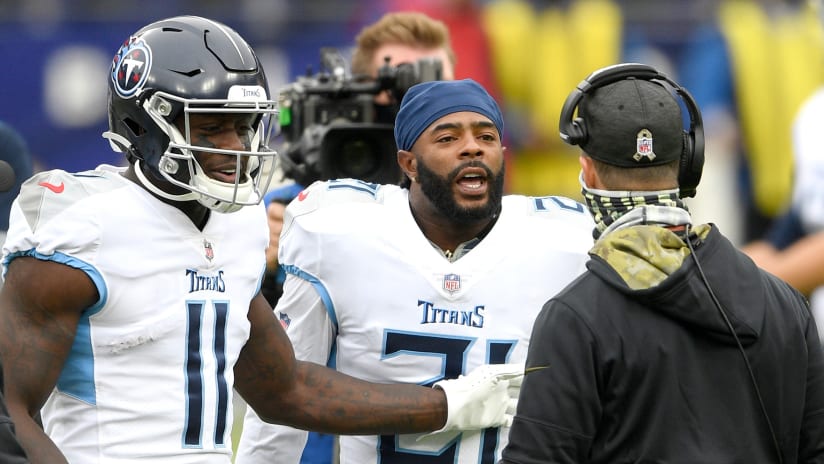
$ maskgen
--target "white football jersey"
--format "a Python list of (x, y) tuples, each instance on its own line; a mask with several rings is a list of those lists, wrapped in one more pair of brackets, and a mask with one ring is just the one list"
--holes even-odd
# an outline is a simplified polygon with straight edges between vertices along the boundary
[[(797, 212), (805, 234), (810, 235), (820, 232), (824, 229), (824, 162), (824, 132), (821, 127), (824, 122), (824, 90), (819, 90), (806, 100), (800, 109), (793, 124), (794, 181), (792, 203), (792, 208)], [(820, 336), (824, 339), (824, 287), (819, 287), (813, 291), (810, 297), (811, 306)]]
[[(288, 275), (276, 312), (292, 340), (298, 358), (334, 365), (339, 371), (374, 382), (430, 385), (443, 378), (454, 378), (481, 365), (525, 361), (533, 321), (543, 304), (584, 271), (592, 241), (593, 224), (584, 206), (568, 198), (504, 196), (500, 217), (485, 237), (465, 255), (450, 263), (423, 235), (410, 211), (407, 190), (394, 186), (372, 184), (350, 179), (314, 183), (287, 207), (278, 258)], [(490, 429), (473, 432), (439, 434), (421, 439), (420, 435), (340, 437), (341, 464), (437, 463), (492, 464), (498, 461), (509, 429)], [(264, 424), (249, 411), (246, 418), (236, 463), (268, 462), (297, 463), (306, 434), (288, 428)]]
[(121, 169), (102, 165), (96, 170), (73, 174), (57, 170), (38, 174), (25, 183), (12, 209), (10, 230), (3, 249), (4, 273), (10, 261), (22, 255), (54, 261), (83, 270), (96, 285), (101, 299), (82, 315), (74, 343), (56, 387), (42, 410), (44, 429), (73, 464), (123, 463), (226, 464), (231, 462), (233, 367), (249, 335), (248, 307), (258, 291), (265, 261), (268, 231), (263, 207), (247, 207), (229, 215), (213, 212), (202, 232), (179, 210), (156, 199), (144, 189), (121, 176)]
[(793, 206), (798, 212), (805, 232), (813, 233), (824, 229), (824, 178), (824, 133), (821, 129), (824, 119), (824, 90), (820, 90), (805, 102), (795, 119), (793, 127), (793, 145), (795, 167), (794, 171)]

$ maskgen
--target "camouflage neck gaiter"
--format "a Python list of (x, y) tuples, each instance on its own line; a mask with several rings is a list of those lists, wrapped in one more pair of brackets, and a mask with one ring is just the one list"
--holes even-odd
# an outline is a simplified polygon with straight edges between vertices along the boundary
[(691, 224), (691, 218), (685, 203), (678, 195), (678, 189), (655, 191), (610, 191), (588, 188), (581, 175), (579, 179), (582, 187), (582, 194), (596, 224), (592, 237), (597, 240), (604, 233), (626, 225), (643, 224), (656, 224), (673, 226)]

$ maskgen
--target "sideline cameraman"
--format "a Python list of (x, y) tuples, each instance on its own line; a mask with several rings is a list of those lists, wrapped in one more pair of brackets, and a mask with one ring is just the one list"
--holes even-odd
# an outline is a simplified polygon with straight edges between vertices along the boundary
[[(351, 61), (351, 74), (377, 77), (379, 69), (386, 64), (385, 58), (390, 57), (389, 64), (394, 66), (403, 63), (412, 63), (425, 58), (432, 58), (440, 61), (443, 80), (454, 80), (455, 54), (452, 48), (448, 29), (443, 23), (419, 12), (394, 12), (385, 14), (380, 20), (363, 28), (356, 38)], [(305, 187), (297, 182), (292, 182), (268, 193), (264, 200), (267, 206), (268, 223), (270, 230), (270, 242), (267, 252), (267, 277), (263, 284), (263, 293), (274, 308), (282, 292), (282, 285), (285, 274), (278, 266), (277, 255), (280, 233), (282, 228), (285, 205), (290, 201)], [(400, 102), (393, 102), (389, 92), (381, 92), (375, 99), (376, 104), (387, 107)]]
[[(455, 53), (452, 48), (448, 29), (443, 23), (419, 12), (396, 12), (386, 14), (378, 21), (362, 29), (357, 37), (351, 60), (351, 70), (353, 75), (377, 77), (380, 68), (388, 64), (394, 66), (403, 63), (413, 63), (421, 59), (430, 58), (440, 61), (442, 80), (454, 80)], [(267, 274), (262, 287), (263, 294), (274, 308), (281, 295), (285, 272), (278, 266), (277, 255), (285, 207), (305, 186), (293, 181), (271, 192), (265, 196), (270, 234), (270, 240), (267, 252)], [(261, 462), (285, 462), (284, 450), (279, 450), (269, 437), (253, 436), (245, 429), (238, 448), (236, 464), (251, 464)], [(309, 434), (306, 450), (300, 462), (306, 464), (324, 464), (332, 462), (333, 446), (332, 436), (314, 433)], [(376, 104), (389, 107), (400, 103), (393, 101), (389, 92), (382, 92), (375, 97)], [(307, 357), (298, 348), (295, 353), (299, 360)], [(320, 364), (326, 364), (327, 359), (309, 359)], [(247, 411), (246, 424), (250, 421), (249, 416), (255, 413)], [(253, 416), (251, 421), (260, 420)], [(391, 58), (387, 64), (385, 57)]]

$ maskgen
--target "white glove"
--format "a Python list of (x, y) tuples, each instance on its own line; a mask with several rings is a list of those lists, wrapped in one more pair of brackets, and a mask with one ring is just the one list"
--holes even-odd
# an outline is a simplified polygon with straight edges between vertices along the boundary
[(443, 390), (447, 397), (448, 409), (447, 421), (443, 428), (433, 433), (437, 433), (454, 430), (474, 430), (504, 426), (511, 426), (525, 369), (524, 363), (511, 364), (481, 365), (465, 376), (454, 379), (438, 381), (433, 386)]

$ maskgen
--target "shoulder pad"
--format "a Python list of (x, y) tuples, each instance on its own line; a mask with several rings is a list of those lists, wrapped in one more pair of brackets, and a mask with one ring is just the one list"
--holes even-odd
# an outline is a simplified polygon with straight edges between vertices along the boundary
[(317, 181), (302, 191), (289, 203), (284, 214), (284, 229), (288, 229), (296, 218), (322, 209), (348, 205), (369, 203), (378, 204), (383, 202), (386, 195), (401, 189), (399, 186), (373, 183), (354, 179), (334, 179), (336, 180)]
[(290, 210), (295, 216), (313, 211), (330, 205), (354, 203), (381, 203), (387, 191), (401, 188), (396, 186), (378, 184), (352, 179), (334, 179), (336, 180), (319, 181), (315, 182), (299, 193), (289, 205), (286, 211)]
[(23, 183), (19, 194), (16, 200), (30, 225), (34, 225), (36, 221), (40, 221), (54, 216), (64, 211), (72, 205), (83, 199), (99, 193), (122, 187), (127, 180), (114, 171), (87, 171), (76, 173), (70, 173), (63, 170), (50, 170), (35, 174)]

